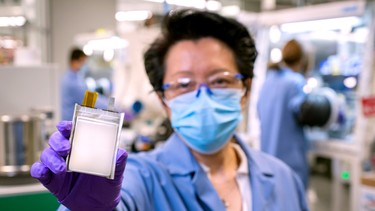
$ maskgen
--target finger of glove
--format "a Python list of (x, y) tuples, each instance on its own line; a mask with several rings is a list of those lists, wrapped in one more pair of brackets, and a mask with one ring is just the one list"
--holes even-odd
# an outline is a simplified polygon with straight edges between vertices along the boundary
[(32, 166), (30, 171), (30, 175), (35, 178), (39, 180), (43, 185), (47, 185), (50, 181), (51, 177), (51, 172), (43, 163), (39, 162), (35, 162)]
[(61, 174), (65, 172), (66, 172), (66, 164), (64, 159), (56, 153), (53, 149), (49, 148), (46, 148), (42, 153), (41, 158), (41, 162), (46, 166), (55, 174)]
[(56, 126), (58, 130), (65, 138), (69, 139), (71, 132), (72, 126), (72, 122), (70, 121), (60, 121)]
[(115, 178), (121, 178), (125, 169), (126, 163), (128, 155), (128, 154), (125, 150), (121, 149), (118, 149), (116, 160)]
[(51, 136), (48, 143), (51, 148), (59, 155), (63, 157), (66, 157), (68, 154), (70, 150), (71, 146), (69, 141), (61, 132), (55, 131)]

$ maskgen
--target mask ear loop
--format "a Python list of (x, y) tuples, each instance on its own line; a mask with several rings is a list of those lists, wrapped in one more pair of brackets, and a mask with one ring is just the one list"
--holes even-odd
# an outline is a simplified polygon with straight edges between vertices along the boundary
[(163, 96), (162, 98), (161, 98), (163, 102), (166, 106), (170, 108), (170, 104), (168, 100)]
[(241, 97), (246, 97), (244, 96), (248, 94), (247, 87), (243, 87), (245, 88), (242, 88), (241, 93)]

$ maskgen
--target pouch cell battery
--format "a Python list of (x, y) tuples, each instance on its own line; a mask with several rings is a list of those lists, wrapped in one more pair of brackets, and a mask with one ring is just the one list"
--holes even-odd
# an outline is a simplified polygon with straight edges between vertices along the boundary
[(117, 151), (124, 114), (112, 111), (104, 110), (77, 105), (76, 103), (72, 124), (73, 125), (70, 138), (71, 150), (66, 160), (67, 166), (67, 170), (77, 172), (91, 174), (106, 177), (110, 179), (114, 178)]

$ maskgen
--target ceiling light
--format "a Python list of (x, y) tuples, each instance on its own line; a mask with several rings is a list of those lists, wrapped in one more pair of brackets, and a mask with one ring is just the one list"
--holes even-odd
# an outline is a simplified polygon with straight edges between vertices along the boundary
[(222, 7), (221, 12), (222, 15), (227, 16), (234, 16), (238, 15), (238, 14), (240, 11), (240, 7), (237, 5), (233, 5), (229, 6), (226, 6)]
[(93, 51), (104, 51), (108, 49), (118, 49), (125, 48), (128, 46), (128, 42), (125, 40), (115, 36), (107, 39), (101, 39), (91, 40), (83, 47), (84, 51), (88, 55), (92, 54)]
[(219, 1), (209, 0), (206, 3), (206, 9), (210, 11), (216, 11), (220, 10), (220, 9), (222, 5)]
[(140, 10), (136, 11), (120, 11), (115, 14), (115, 19), (120, 22), (125, 21), (143, 21), (150, 18), (152, 15), (153, 14), (149, 11), (145, 10)]
[(278, 48), (273, 48), (271, 51), (270, 58), (273, 63), (277, 63), (281, 61), (282, 59), (282, 53), (280, 49)]
[(22, 16), (14, 16), (10, 17), (0, 17), (0, 27), (16, 27), (23, 26), (26, 22), (26, 18)]
[(105, 51), (104, 49), (103, 58), (106, 62), (110, 62), (114, 57), (115, 52), (114, 51), (113, 49), (106, 49)]
[(86, 45), (83, 47), (83, 53), (84, 51), (85, 55), (90, 56), (93, 54), (93, 50), (90, 46)]
[(163, 0), (145, 0), (147, 1), (159, 3), (163, 3), (165, 1)]
[(279, 29), (279, 27), (274, 25), (275, 26), (271, 26), (269, 33), (269, 36), (272, 43), (278, 43), (280, 41), (281, 37), (281, 33)]
[(346, 17), (327, 19), (308, 21), (299, 22), (287, 23), (281, 25), (281, 30), (288, 33), (298, 33), (310, 31), (325, 31), (341, 29), (346, 29), (349, 27), (358, 26), (361, 22), (360, 18), (356, 17), (352, 16), (354, 17)]
[(203, 9), (206, 8), (206, 1), (204, 0), (166, 0), (167, 3), (170, 4), (174, 5), (187, 7), (191, 7), (199, 9)]
[(9, 39), (5, 39), (7, 38), (1, 40), (0, 38), (0, 47), (8, 49), (14, 49), (18, 47), (19, 45), (18, 41), (17, 40)]

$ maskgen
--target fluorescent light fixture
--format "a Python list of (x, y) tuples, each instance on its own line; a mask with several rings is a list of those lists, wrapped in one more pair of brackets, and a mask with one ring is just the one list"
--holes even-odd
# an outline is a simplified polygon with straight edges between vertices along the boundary
[(273, 48), (271, 51), (270, 57), (272, 62), (277, 63), (281, 61), (282, 57), (282, 53), (280, 49), (278, 48)]
[(115, 14), (115, 19), (120, 22), (125, 21), (143, 21), (151, 17), (152, 15), (153, 14), (149, 11), (145, 10), (140, 10), (136, 11), (120, 11)]
[(26, 18), (22, 16), (15, 16), (11, 17), (0, 17), (0, 27), (16, 27), (23, 26), (26, 22)]
[(106, 49), (105, 51), (104, 49), (103, 58), (106, 62), (110, 62), (114, 57), (115, 52), (114, 51), (113, 49)]
[(354, 36), (354, 40), (361, 43), (365, 43), (367, 41), (369, 33), (369, 29), (365, 27), (360, 27), (362, 28), (357, 28), (355, 31)]
[(240, 7), (237, 5), (229, 5), (231, 6), (226, 6), (222, 7), (221, 12), (222, 15), (227, 16), (234, 16), (238, 15), (240, 11)]
[(113, 37), (105, 39), (101, 39), (91, 40), (83, 47), (85, 53), (89, 53), (86, 55), (90, 55), (91, 52), (91, 55), (93, 51), (104, 51), (108, 49), (118, 49), (125, 48), (128, 46), (128, 42), (125, 40), (115, 36), (113, 36)]
[(163, 0), (146, 0), (146, 1), (159, 3), (163, 3), (165, 1)]
[(216, 11), (220, 10), (220, 9), (222, 5), (219, 1), (209, 0), (207, 1), (205, 6), (207, 10), (212, 11)]
[(361, 22), (360, 18), (352, 16), (353, 17), (346, 17), (327, 19), (308, 21), (299, 22), (287, 23), (281, 25), (281, 30), (288, 33), (298, 33), (310, 31), (324, 31), (342, 29), (346, 29), (349, 27), (358, 26)]
[(7, 49), (13, 49), (17, 48), (18, 44), (18, 41), (17, 40), (9, 39), (2, 39), (4, 40), (0, 40), (0, 47)]
[(83, 47), (83, 53), (84, 51), (85, 55), (90, 56), (93, 54), (93, 49), (89, 47), (91, 46), (86, 45)]
[(167, 4), (179, 6), (196, 8), (201, 9), (205, 9), (205, 8), (210, 11), (216, 11), (220, 10), (221, 6), (222, 6), (221, 2), (220, 2), (216, 0), (207, 0), (209, 1), (203, 0), (145, 0), (151, 2), (162, 3), (166, 2)]
[(269, 36), (272, 43), (278, 43), (280, 41), (281, 37), (281, 33), (279, 29), (279, 27), (274, 25), (275, 26), (272, 26), (270, 27)]
[(206, 8), (206, 1), (204, 0), (166, 0), (167, 3), (173, 5), (188, 7), (194, 7), (192, 8), (202, 9)]

